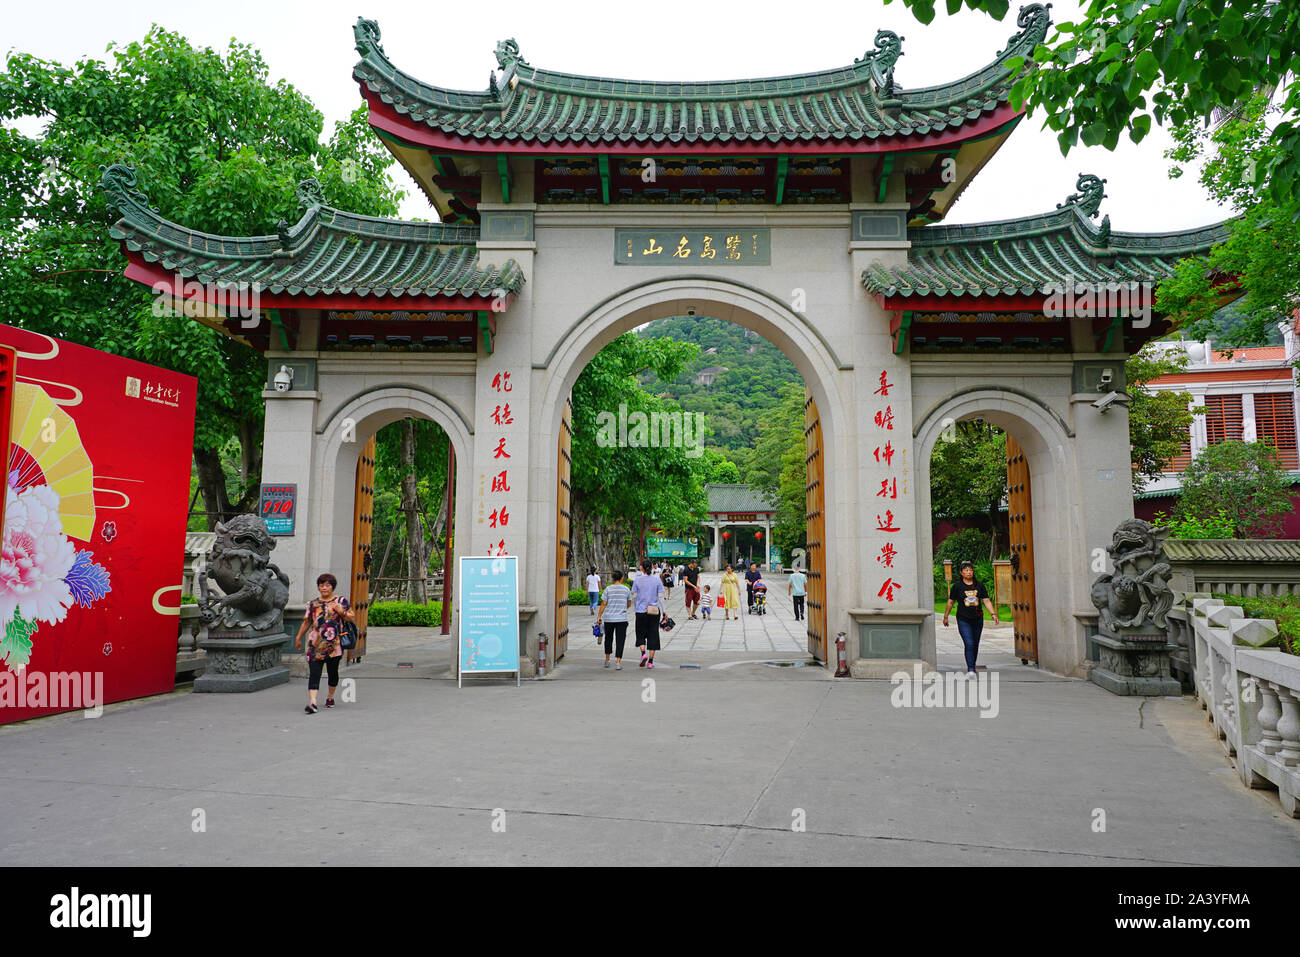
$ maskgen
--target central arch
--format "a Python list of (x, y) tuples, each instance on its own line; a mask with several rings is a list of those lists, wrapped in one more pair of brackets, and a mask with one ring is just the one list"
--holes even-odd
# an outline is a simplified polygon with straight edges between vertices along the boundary
[[(851, 366), (844, 361), (810, 318), (764, 290), (740, 282), (709, 276), (681, 276), (638, 283), (610, 296), (575, 320), (544, 357), (532, 365), (540, 401), (534, 413), (537, 437), (532, 453), (551, 480), (542, 485), (549, 493), (530, 510), (530, 540), (537, 543), (535, 554), (555, 556), (557, 544), (556, 520), (559, 487), (555, 481), (560, 455), (556, 440), (562, 426), (565, 405), (581, 372), (602, 348), (622, 334), (654, 320), (672, 316), (701, 315), (726, 320), (756, 332), (778, 347), (795, 365), (816, 405), (824, 438), (824, 503), (846, 541), (857, 539), (857, 510), (847, 506), (846, 464), (855, 461), (844, 424), (852, 406)], [(546, 591), (536, 596), (539, 609), (553, 608), (557, 597), (554, 579), (538, 576)], [(834, 548), (825, 549), (825, 580), (835, 583), (841, 562)], [(827, 593), (828, 619), (834, 621), (850, 599), (831, 590)]]

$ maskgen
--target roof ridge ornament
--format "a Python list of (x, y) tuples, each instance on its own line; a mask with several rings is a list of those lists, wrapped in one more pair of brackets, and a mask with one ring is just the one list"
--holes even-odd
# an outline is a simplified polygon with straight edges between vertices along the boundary
[(377, 21), (358, 17), (354, 30), (355, 48), (364, 59), (373, 55), (386, 56), (380, 42), (381, 32)]
[(1069, 206), (1073, 206), (1080, 212), (1090, 218), (1095, 218), (1098, 214), (1102, 199), (1106, 198), (1104, 191), (1104, 184), (1108, 181), (1091, 174), (1080, 173), (1075, 187), (1078, 192), (1071, 194), (1063, 203), (1057, 204), (1057, 210)]
[(120, 216), (124, 216), (128, 206), (138, 206), (149, 210), (149, 200), (144, 192), (135, 188), (137, 184), (137, 175), (134, 168), (125, 164), (117, 163), (109, 166), (100, 166), (101, 177), (100, 188), (106, 195), (106, 201), (109, 208)]
[(1034, 49), (1045, 40), (1048, 27), (1051, 23), (1050, 9), (1052, 4), (1033, 3), (1018, 9), (1017, 24), (1021, 30), (1011, 37), (1006, 47), (996, 55), (1000, 59), (1012, 53), (1023, 55), (1027, 58), (1031, 57)]
[(875, 39), (875, 50), (870, 50), (853, 62), (855, 66), (869, 66), (872, 80), (883, 97), (891, 97), (894, 92), (894, 71), (898, 58), (902, 56), (901, 43), (905, 38), (889, 30), (878, 29)]
[(494, 52), (498, 66), (501, 70), (506, 70), (511, 66), (517, 64), (530, 65), (521, 55), (519, 46), (514, 37), (498, 42)]
[(316, 178), (309, 178), (299, 183), (294, 191), (299, 208), (306, 210), (317, 209), (325, 205), (322, 185)]

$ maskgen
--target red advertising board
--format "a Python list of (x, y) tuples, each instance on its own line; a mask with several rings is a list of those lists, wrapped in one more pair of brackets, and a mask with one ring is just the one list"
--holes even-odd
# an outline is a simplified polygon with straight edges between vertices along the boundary
[(170, 691), (173, 687), (197, 385), (196, 378), (1, 324), (0, 344), (16, 351), (15, 378), (10, 400), (8, 459), (0, 582), (0, 723)]

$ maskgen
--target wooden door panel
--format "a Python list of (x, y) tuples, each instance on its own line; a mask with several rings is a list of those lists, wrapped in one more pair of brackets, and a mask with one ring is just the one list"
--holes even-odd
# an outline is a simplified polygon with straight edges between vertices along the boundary
[(1006, 439), (1008, 502), (1008, 516), (1012, 570), (1012, 604), (1015, 653), (1025, 663), (1038, 662), (1032, 518), (1031, 480), (1026, 456), (1009, 433)]
[(571, 532), (571, 473), (572, 411), (571, 404), (567, 399), (557, 442), (558, 453), (557, 458), (558, 465), (556, 535), (556, 590), (555, 625), (551, 663), (558, 662), (567, 651), (569, 629), (568, 612), (568, 595), (571, 585), (570, 561), (572, 553), (570, 538)]
[(827, 653), (827, 617), (826, 602), (827, 582), (825, 574), (825, 542), (826, 534), (824, 480), (824, 459), (822, 447), (822, 433), (816, 403), (806, 391), (805, 408), (806, 496), (806, 560), (807, 594), (805, 611), (809, 653), (819, 661), (825, 662)]
[(356, 614), (358, 641), (355, 648), (346, 653), (348, 662), (361, 659), (366, 649), (367, 622), (371, 588), (371, 550), (373, 534), (373, 511), (376, 438), (372, 437), (364, 448), (357, 465), (354, 501), (353, 553), (347, 596)]

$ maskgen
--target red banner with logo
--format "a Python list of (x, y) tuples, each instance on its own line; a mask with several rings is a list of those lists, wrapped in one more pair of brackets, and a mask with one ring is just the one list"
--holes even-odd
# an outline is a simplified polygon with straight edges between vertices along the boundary
[(15, 350), (14, 385), (7, 393), (10, 423), (0, 583), (0, 724), (56, 712), (97, 708), (106, 703), (171, 691), (174, 681), (197, 387), (196, 378), (1, 324), (0, 344)]

